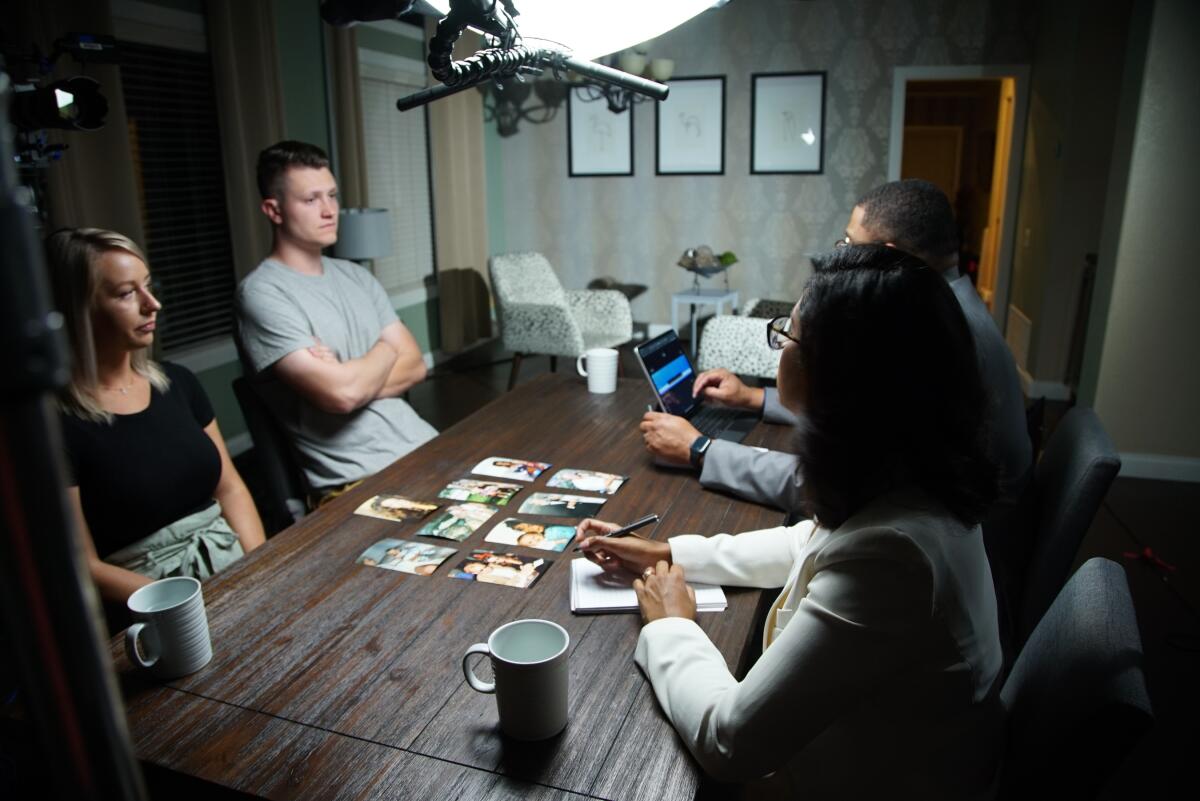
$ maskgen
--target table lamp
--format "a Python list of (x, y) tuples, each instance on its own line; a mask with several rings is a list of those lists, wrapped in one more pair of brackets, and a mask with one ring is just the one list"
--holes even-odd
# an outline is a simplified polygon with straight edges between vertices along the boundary
[(373, 208), (350, 208), (341, 210), (339, 218), (338, 240), (333, 247), (333, 255), (337, 258), (359, 261), (382, 258), (392, 254), (392, 238), (390, 212), (388, 209)]

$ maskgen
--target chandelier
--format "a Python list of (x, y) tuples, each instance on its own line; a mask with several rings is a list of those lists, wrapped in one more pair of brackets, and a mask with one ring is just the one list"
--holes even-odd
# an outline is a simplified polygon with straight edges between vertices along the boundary
[[(662, 58), (652, 58), (643, 50), (625, 50), (615, 57), (611, 56), (599, 62), (630, 74), (663, 83), (669, 80), (674, 71), (674, 60)], [(649, 99), (646, 95), (637, 93), (615, 84), (603, 84), (587, 81), (573, 85), (577, 95), (582, 100), (589, 102), (604, 100), (612, 113), (620, 113), (630, 108), (633, 104), (642, 102)]]
[[(541, 124), (553, 120), (567, 96), (567, 85), (549, 76), (530, 81), (517, 77), (479, 84), (477, 88), (483, 96), (484, 122), (496, 121), (497, 132), (502, 138), (517, 134), (519, 122), (524, 121), (533, 124)], [(535, 96), (539, 104), (524, 106), (531, 95)]]

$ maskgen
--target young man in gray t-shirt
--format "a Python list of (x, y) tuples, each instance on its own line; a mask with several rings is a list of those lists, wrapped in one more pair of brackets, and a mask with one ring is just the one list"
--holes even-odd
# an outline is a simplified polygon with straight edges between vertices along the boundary
[(236, 303), (240, 340), (258, 390), (293, 439), (312, 493), (321, 498), (377, 472), (438, 433), (398, 396), (425, 378), (426, 370), (419, 346), (397, 317), (382, 286), (367, 270), (350, 262), (322, 257), (321, 249), (336, 243), (339, 207), (336, 184), (325, 153), (313, 145), (286, 140), (261, 151), (258, 162), (258, 181), (263, 211), (273, 225), (273, 252), (238, 285)]

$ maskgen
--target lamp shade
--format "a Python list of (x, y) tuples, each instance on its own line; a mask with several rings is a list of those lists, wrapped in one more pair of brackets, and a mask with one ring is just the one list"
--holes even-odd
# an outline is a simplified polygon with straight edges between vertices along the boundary
[(334, 257), (354, 260), (383, 258), (392, 254), (392, 240), (390, 211), (386, 209), (373, 208), (341, 209), (339, 220), (338, 239), (333, 248)]

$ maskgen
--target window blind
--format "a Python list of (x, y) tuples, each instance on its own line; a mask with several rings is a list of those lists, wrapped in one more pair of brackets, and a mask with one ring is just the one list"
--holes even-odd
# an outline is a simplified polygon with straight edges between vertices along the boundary
[(420, 288), (425, 277), (434, 273), (433, 237), (427, 142), (426, 118), (424, 111), (399, 113), (394, 105), (398, 98), (425, 87), (397, 72), (390, 73), (374, 65), (360, 64), (365, 156), (368, 167), (368, 201), (370, 206), (392, 210), (392, 255), (373, 262), (376, 276), (391, 295)]
[(235, 281), (211, 66), (208, 54), (123, 41), (120, 68), (146, 241), (144, 245), (163, 308), (159, 316), (158, 339), (164, 354), (227, 337), (233, 332), (232, 303)]

